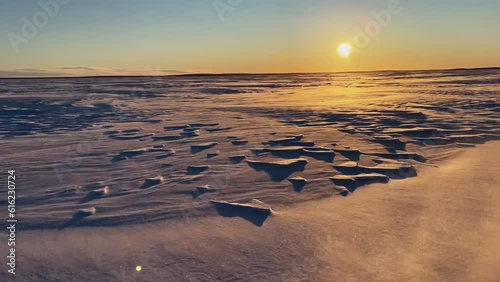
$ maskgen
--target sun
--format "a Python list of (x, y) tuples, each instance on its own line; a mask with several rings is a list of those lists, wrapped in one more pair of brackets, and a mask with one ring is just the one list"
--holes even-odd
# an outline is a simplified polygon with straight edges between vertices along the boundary
[(344, 58), (348, 58), (350, 56), (352, 49), (352, 45), (349, 43), (345, 42), (343, 43), (342, 43), (338, 46), (337, 51), (340, 56)]

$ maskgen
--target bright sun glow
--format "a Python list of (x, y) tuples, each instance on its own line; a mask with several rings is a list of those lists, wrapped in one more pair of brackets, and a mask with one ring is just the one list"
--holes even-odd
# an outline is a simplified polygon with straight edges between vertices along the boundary
[(352, 49), (352, 45), (349, 43), (343, 43), (338, 46), (337, 51), (340, 56), (344, 58), (348, 58), (350, 56)]

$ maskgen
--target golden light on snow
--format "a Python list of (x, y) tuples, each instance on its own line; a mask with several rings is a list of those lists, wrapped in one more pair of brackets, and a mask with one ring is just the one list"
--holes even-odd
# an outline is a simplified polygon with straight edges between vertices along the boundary
[(352, 46), (350, 43), (344, 42), (338, 46), (337, 51), (340, 56), (344, 58), (348, 58), (350, 55), (352, 50)]

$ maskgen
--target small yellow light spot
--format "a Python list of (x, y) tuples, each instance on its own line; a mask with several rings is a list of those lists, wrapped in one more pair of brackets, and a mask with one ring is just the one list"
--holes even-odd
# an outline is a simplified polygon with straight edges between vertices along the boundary
[(350, 55), (352, 50), (352, 46), (350, 43), (344, 42), (338, 46), (337, 51), (340, 56), (344, 58), (348, 58)]
[(139, 272), (142, 270), (142, 266), (136, 266), (136, 271)]

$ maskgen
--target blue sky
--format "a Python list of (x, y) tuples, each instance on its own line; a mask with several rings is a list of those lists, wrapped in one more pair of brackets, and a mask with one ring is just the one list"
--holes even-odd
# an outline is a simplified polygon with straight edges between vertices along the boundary
[[(193, 72), (310, 72), (391, 69), (419, 69), (500, 66), (500, 38), (497, 33), (500, 22), (500, 1), (486, 0), (469, 1), (463, 0), (449, 1), (401, 0), (402, 13), (391, 15), (390, 23), (369, 39), (369, 43), (346, 59), (339, 57), (335, 49), (341, 42), (352, 42), (356, 34), (356, 27), (363, 31), (367, 25), (375, 20), (372, 13), (387, 10), (389, 0), (243, 0), (226, 11), (221, 19), (212, 0), (142, 0), (71, 0), (65, 4), (48, 0), (32, 1), (0, 0), (0, 77), (23, 72), (32, 75), (141, 74), (159, 74)], [(59, 11), (48, 18), (47, 24), (39, 27), (32, 39), (23, 35), (24, 18), (33, 24), (35, 15), (45, 13), (40, 3), (57, 3)], [(12, 44), (13, 38), (24, 38), (23, 42)], [(226, 5), (230, 5), (230, 0), (214, 0)]]

